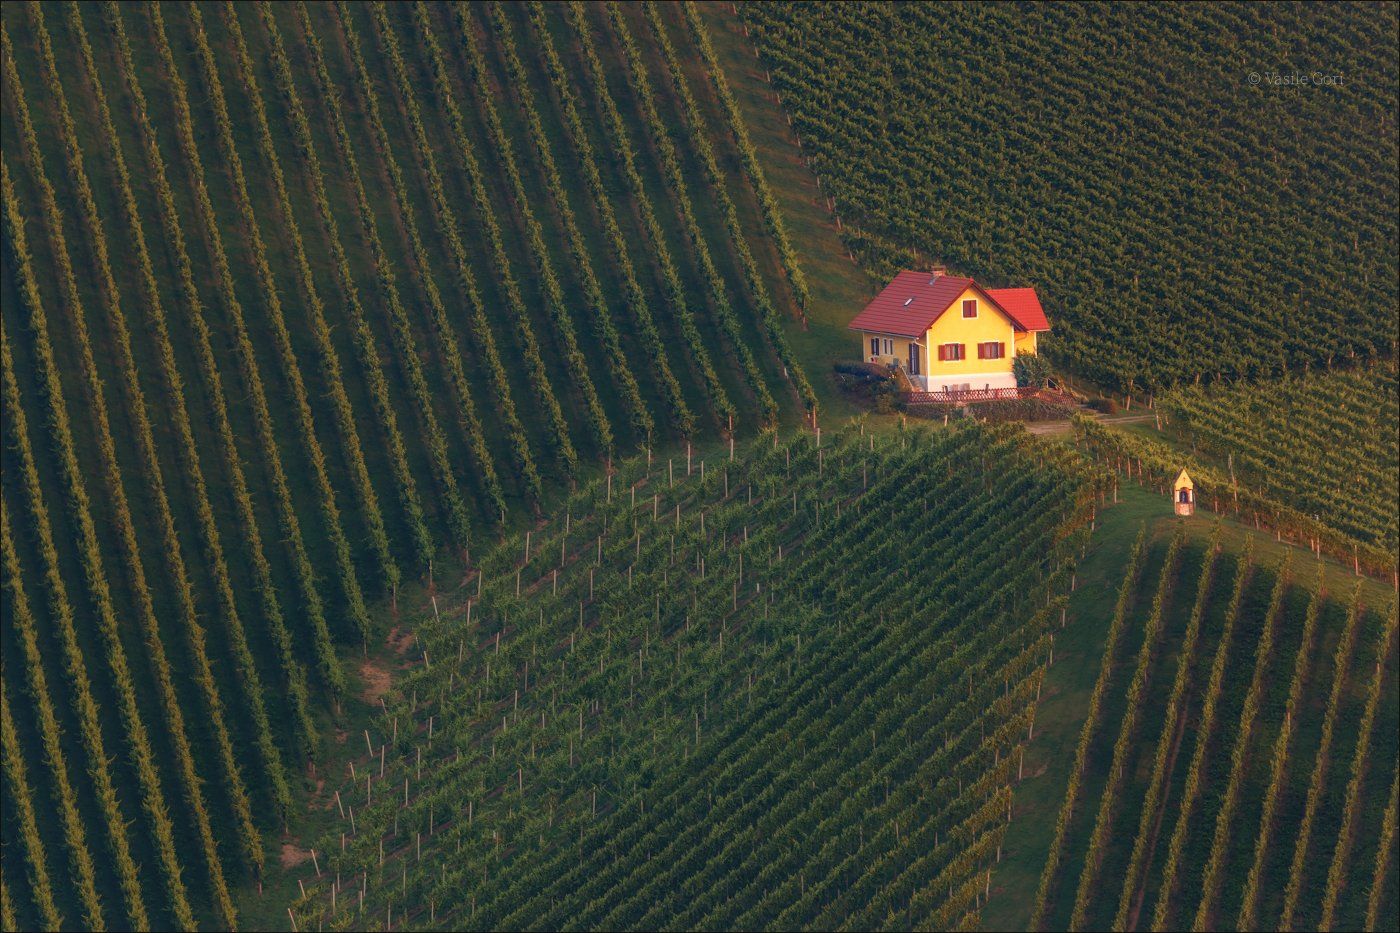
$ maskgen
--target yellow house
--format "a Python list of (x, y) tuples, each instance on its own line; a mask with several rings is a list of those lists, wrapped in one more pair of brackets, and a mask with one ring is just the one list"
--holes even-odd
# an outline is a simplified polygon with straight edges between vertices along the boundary
[(1011, 362), (1017, 353), (1036, 353), (1038, 334), (1050, 328), (1034, 288), (985, 289), (969, 278), (933, 272), (902, 271), (847, 326), (860, 334), (863, 359), (901, 366), (914, 384), (929, 392), (1016, 388)]

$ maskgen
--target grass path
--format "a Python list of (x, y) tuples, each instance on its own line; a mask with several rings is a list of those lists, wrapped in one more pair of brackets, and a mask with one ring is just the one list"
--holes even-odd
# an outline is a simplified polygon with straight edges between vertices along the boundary
[[(993, 874), (991, 897), (982, 917), (985, 929), (1026, 929), (1040, 871), (1045, 861), (1068, 778), (1075, 743), (1091, 693), (1126, 554), (1142, 521), (1150, 523), (1146, 547), (1170, 534), (1175, 521), (1168, 499), (1134, 483), (1122, 482), (1117, 504), (1106, 504), (1098, 513), (1096, 531), (1078, 571), (1078, 580), (1068, 608), (1068, 626), (1055, 639), (1055, 662), (1047, 673), (1037, 713), (1034, 739), (1025, 750), (1024, 779), (1014, 787), (1014, 811), (1001, 862)], [(1256, 564), (1275, 567), (1290, 546), (1226, 518), (1221, 525), (1221, 548), (1226, 555), (1240, 552), (1247, 537), (1253, 539)], [(1349, 592), (1357, 582), (1350, 569), (1327, 559), (1320, 579), (1330, 592)], [(1188, 543), (1198, 548), (1207, 540), (1217, 517), (1204, 509), (1184, 521)], [(1390, 599), (1389, 588), (1379, 581), (1362, 578), (1363, 600), (1369, 605), (1383, 605)], [(1294, 582), (1309, 589), (1316, 585), (1310, 573)]]
[[(846, 324), (874, 296), (878, 285), (849, 258), (814, 175), (806, 166), (795, 135), (766, 78), (752, 46), (728, 3), (702, 3), (698, 7), (732, 92), (742, 112), (762, 168), (781, 210), (812, 296), (805, 325), (794, 319), (787, 335), (817, 394), (820, 415), (826, 423), (859, 413), (857, 407), (839, 391), (832, 374), (833, 361), (858, 358), (856, 337), (846, 330)], [(766, 269), (778, 264), (775, 246), (766, 238), (753, 245), (765, 254), (758, 258)]]

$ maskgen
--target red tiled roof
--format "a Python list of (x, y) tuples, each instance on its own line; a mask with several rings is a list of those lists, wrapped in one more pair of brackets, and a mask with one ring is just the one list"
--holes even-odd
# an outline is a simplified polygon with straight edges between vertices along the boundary
[(1038, 298), (1034, 288), (1020, 288), (990, 289), (986, 292), (1009, 316), (1026, 331), (1047, 331), (1050, 326)]
[(1048, 330), (1049, 326), (1033, 288), (984, 290), (972, 278), (905, 270), (899, 273), (848, 325), (847, 329), (908, 337), (921, 337), (968, 287), (974, 288), (1011, 319), (1018, 330)]
[(921, 337), (928, 328), (967, 287), (973, 284), (973, 279), (945, 275), (934, 277), (931, 272), (905, 271), (899, 273), (848, 325), (849, 329), (911, 337)]

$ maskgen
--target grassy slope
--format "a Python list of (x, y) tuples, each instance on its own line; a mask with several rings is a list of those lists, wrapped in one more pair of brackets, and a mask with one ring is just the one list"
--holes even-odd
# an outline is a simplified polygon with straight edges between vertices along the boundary
[[(1024, 928), (1054, 826), (1086, 706), (1099, 668), (1101, 647), (1122, 572), (1122, 559), (1142, 522), (1150, 522), (1153, 542), (1164, 540), (1172, 521), (1168, 503), (1155, 493), (1133, 485), (1124, 485), (1118, 505), (1103, 510), (1095, 537), (1080, 570), (1079, 587), (1071, 599), (1070, 617), (1075, 620), (1057, 640), (1057, 662), (1049, 672), (1037, 717), (1037, 736), (1027, 749), (1026, 778), (1017, 788), (1014, 824), (993, 882), (993, 894), (983, 917), (988, 929)], [(784, 116), (728, 6), (708, 2), (700, 7), (731, 87), (742, 108), (767, 177), (782, 208), (813, 295), (808, 329), (793, 327), (790, 336), (806, 363), (826, 413), (846, 414), (853, 409), (830, 379), (830, 361), (851, 354), (844, 323), (867, 299), (875, 283), (851, 263)], [(1254, 538), (1256, 562), (1274, 566), (1290, 546), (1229, 520), (1223, 523), (1222, 544), (1227, 555), (1239, 552), (1246, 537)], [(1346, 592), (1355, 579), (1348, 569), (1328, 560), (1324, 566), (1324, 585), (1334, 592)], [(1185, 523), (1189, 541), (1198, 551), (1208, 536), (1214, 517), (1202, 512)], [(1373, 606), (1385, 597), (1384, 587), (1369, 580), (1363, 586)], [(1213, 639), (1204, 636), (1198, 653), (1213, 651)], [(1152, 423), (1128, 428), (1157, 435)], [(1176, 604), (1191, 599), (1177, 594)]]
[[(795, 136), (763, 73), (752, 48), (728, 4), (704, 3), (699, 7), (731, 90), (742, 111), (765, 175), (781, 210), (812, 295), (805, 327), (794, 322), (787, 335), (807, 370), (824, 415), (840, 418), (857, 413), (855, 407), (838, 389), (832, 376), (831, 362), (855, 356), (857, 339), (845, 329), (847, 323), (872, 297), (878, 285), (850, 259), (820, 193), (814, 174), (807, 168)], [(760, 252), (772, 254), (773, 245), (765, 239)]]
[[(1149, 523), (1149, 540), (1162, 547), (1176, 521), (1165, 498), (1136, 484), (1123, 484), (1118, 503), (1101, 509), (1097, 528), (1079, 572), (1078, 588), (1071, 597), (1068, 628), (1056, 640), (1056, 662), (1048, 672), (1037, 716), (1036, 737), (1026, 750), (1025, 779), (1017, 788), (1015, 816), (983, 921), (988, 929), (1025, 929), (1031, 905), (1051, 840), (1088, 699), (1098, 672), (1101, 647), (1121, 579), (1123, 558), (1143, 521)], [(1287, 550), (1295, 551), (1295, 585), (1311, 588), (1316, 580), (1310, 555), (1226, 518), (1222, 524), (1222, 561), (1215, 574), (1228, 574), (1246, 538), (1253, 538), (1255, 566), (1275, 568)], [(1324, 562), (1324, 585), (1330, 593), (1349, 596), (1357, 581), (1349, 569), (1330, 561)], [(1185, 521), (1188, 547), (1199, 550), (1208, 538), (1216, 516), (1203, 510)], [(1087, 837), (1087, 828), (1078, 836), (1070, 834), (1071, 857), (1061, 875), (1061, 890), (1072, 887), (1082, 864), (1082, 845)], [(1367, 606), (1386, 606), (1391, 597), (1389, 588), (1376, 580), (1362, 579), (1362, 598)], [(1198, 661), (1215, 650), (1209, 609), (1197, 651), (1198, 675), (1209, 672)], [(1115, 733), (1122, 710), (1121, 688), (1106, 701), (1104, 717)], [(1171, 601), (1179, 605), (1193, 599), (1194, 576), (1190, 585), (1180, 586)], [(1118, 816), (1115, 833), (1134, 833), (1135, 810), (1130, 817)], [(1296, 640), (1285, 637), (1275, 653), (1290, 663)], [(1179, 644), (1181, 622), (1168, 613), (1169, 643)], [(1139, 588), (1139, 613), (1144, 599), (1143, 589), (1155, 581), (1150, 560)], [(1299, 753), (1311, 761), (1306, 734), (1299, 739)], [(1325, 643), (1318, 650), (1326, 663), (1334, 644)], [(1164, 838), (1158, 844), (1158, 869), (1166, 848)], [(1223, 596), (1217, 592), (1211, 601), (1217, 612)], [(1149, 725), (1138, 733), (1155, 737), (1155, 729)], [(1374, 854), (1374, 847), (1359, 842), (1357, 848)], [(1179, 798), (1180, 773), (1171, 791)], [(1198, 812), (1192, 825), (1206, 825)], [(1353, 853), (1353, 866), (1367, 865)], [(1076, 823), (1086, 823), (1082, 806)], [(1301, 779), (1305, 788), (1308, 769), (1303, 767)], [(1166, 692), (1171, 681), (1157, 681)], [(1185, 772), (1184, 762), (1179, 760), (1177, 772)], [(1384, 779), (1377, 776), (1370, 784), (1380, 785)], [(1086, 799), (1095, 800), (1091, 784)], [(1170, 823), (1163, 828), (1163, 837), (1170, 833)], [(1154, 902), (1149, 888), (1148, 911)], [(1349, 750), (1340, 759), (1349, 763)]]

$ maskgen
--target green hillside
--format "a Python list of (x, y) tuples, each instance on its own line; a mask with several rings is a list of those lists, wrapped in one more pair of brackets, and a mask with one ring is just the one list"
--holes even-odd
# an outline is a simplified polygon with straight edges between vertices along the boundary
[[(1394, 929), (1400, 921), (1397, 743), (1397, 245), (1396, 6), (1357, 4), (438, 3), (22, 0), (0, 16), (0, 929)], [(987, 425), (977, 404), (921, 424), (847, 389), (832, 366), (858, 354), (848, 323), (895, 269), (938, 264), (992, 285), (1035, 285), (1054, 326), (1042, 344), (1066, 384), (1097, 396), (1062, 421)], [(1184, 466), (1196, 480), (1197, 513), (1175, 517), (1168, 487)]]
[(1311, 559), (1262, 560), (1251, 549), (1222, 550), (1218, 534), (1196, 542), (1180, 530), (1124, 575), (1088, 718), (1079, 737), (1069, 784), (1030, 915), (1030, 927), (1040, 929), (1347, 929), (1374, 928), (1378, 910), (1386, 905), (1390, 846), (1380, 831), (1396, 777), (1396, 672), (1394, 603), (1368, 606), (1358, 585), (1343, 592), (1328, 591)]
[[(1011, 793), (1075, 560), (1087, 536), (1094, 486), (1072, 451), (1044, 459), (1018, 428), (873, 434), (851, 427), (833, 437), (760, 440), (736, 458), (629, 464), (612, 484), (592, 485), (552, 522), (501, 550), (415, 624), (414, 665), (355, 747), (354, 766), (337, 786), (338, 820), (320, 842), (323, 874), (302, 877), (307, 894), (295, 904), (300, 926), (402, 925), (456, 928), (775, 928), (890, 925), (939, 928), (975, 922), (1008, 822)], [(995, 520), (1014, 509), (1025, 521)]]
[(1086, 5), (813, 3), (743, 3), (738, 12), (853, 252), (883, 280), (895, 270), (940, 263), (991, 285), (1035, 285), (1054, 327), (1045, 349), (1073, 372), (1116, 390), (1159, 389), (1201, 377), (1250, 376), (1395, 352), (1400, 279), (1394, 261), (1400, 203), (1394, 92), (1400, 68), (1396, 8), (1362, 3), (1307, 5), (1252, 3)]
[(1400, 543), (1397, 527), (1400, 516), (1396, 493), (1400, 486), (1400, 441), (1394, 428), (1400, 421), (1400, 396), (1394, 364), (1365, 369), (1327, 373), (1298, 379), (1207, 389), (1182, 389), (1169, 394), (1162, 404), (1169, 434), (1235, 475), (1237, 482), (1261, 488), (1270, 497), (1306, 514), (1310, 513), (1342, 535), (1393, 555)]
[(785, 337), (806, 292), (758, 168), (741, 160), (732, 118), (701, 71), (693, 26), (679, 7), (28, 3), (5, 5), (3, 54), (6, 688), (42, 850), (7, 849), (6, 892), (26, 920), (100, 926), (233, 925), (235, 891), (266, 875), (274, 837), (297, 815), (331, 735), (355, 713), (353, 655), (380, 642), (399, 592), (441, 567), (459, 564), (563, 501), (570, 488), (622, 458), (798, 421), (816, 399)]

